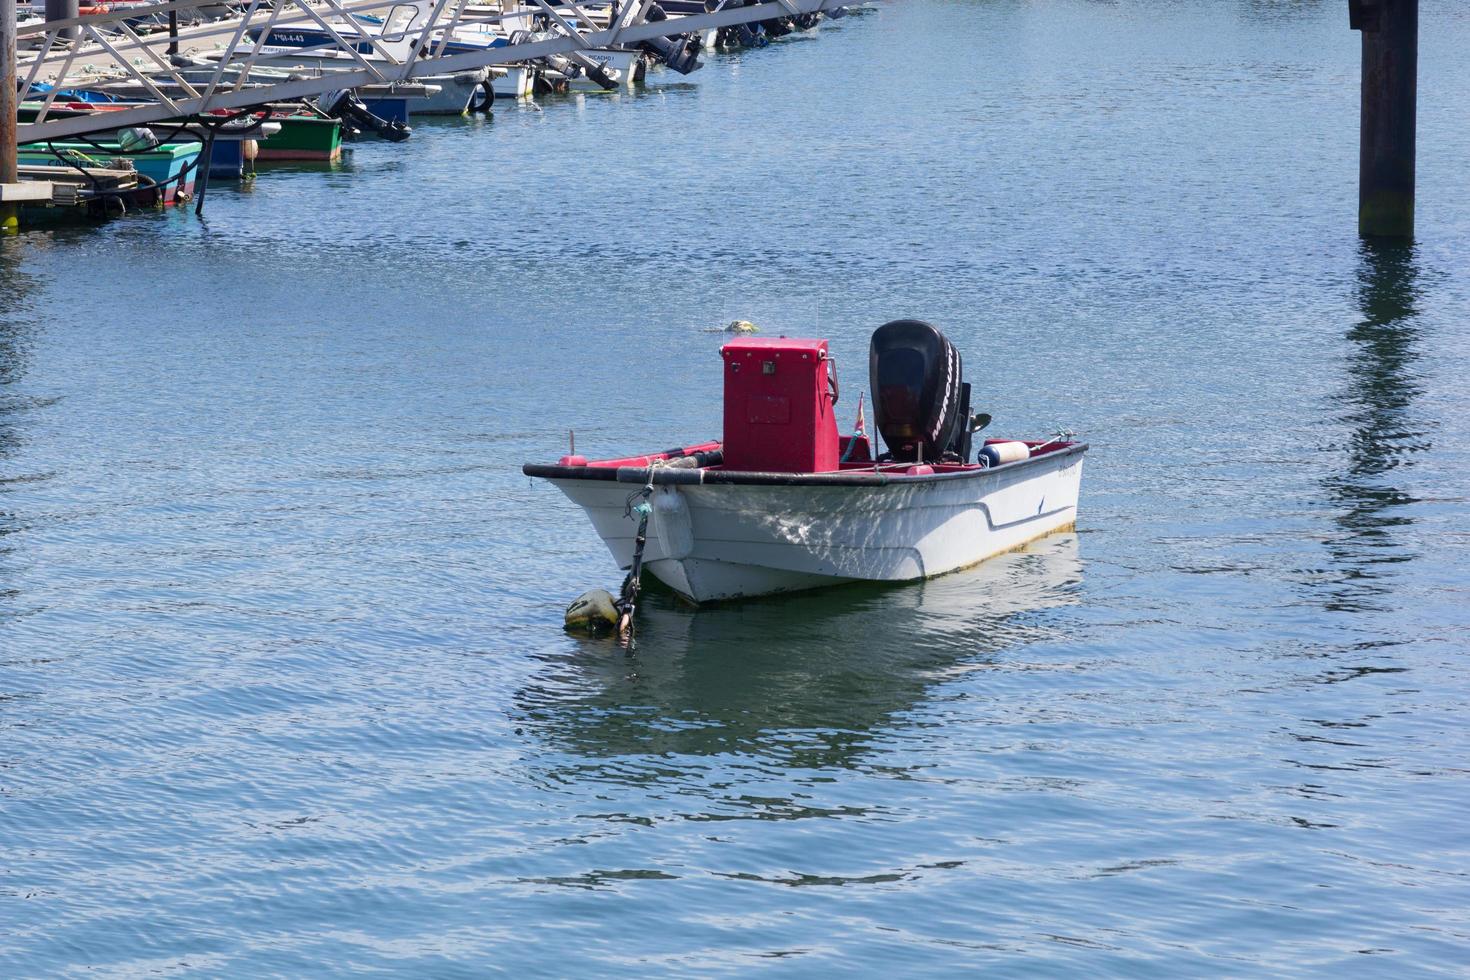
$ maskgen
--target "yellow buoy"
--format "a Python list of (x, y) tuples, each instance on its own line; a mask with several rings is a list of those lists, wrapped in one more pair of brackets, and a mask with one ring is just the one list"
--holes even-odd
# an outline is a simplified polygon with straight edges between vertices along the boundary
[(615, 631), (618, 625), (619, 614), (611, 594), (604, 589), (593, 589), (580, 596), (567, 607), (564, 618), (564, 628), (569, 631), (584, 632), (597, 634)]

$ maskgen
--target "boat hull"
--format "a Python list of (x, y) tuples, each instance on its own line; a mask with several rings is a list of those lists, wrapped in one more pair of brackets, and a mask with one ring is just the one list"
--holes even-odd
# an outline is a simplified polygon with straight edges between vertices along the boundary
[[(865, 485), (807, 482), (669, 484), (656, 486), (645, 554), (645, 569), (680, 594), (697, 603), (800, 590), (854, 581), (900, 582), (928, 578), (967, 567), (1051, 533), (1074, 526), (1082, 468), (1082, 451), (1040, 456), (1022, 463), (966, 473), (955, 478), (912, 478)], [(631, 566), (637, 523), (625, 513), (628, 495), (639, 488), (618, 480), (553, 478), (552, 482), (585, 511), (620, 567)]]
[(105, 167), (112, 158), (125, 158), (138, 173), (159, 186), (143, 187), (127, 195), (126, 199), (131, 206), (146, 207), (158, 205), (171, 206), (192, 196), (195, 186), (195, 166), (201, 151), (200, 143), (166, 143), (146, 151), (125, 152), (115, 143), (59, 142), (22, 145), (18, 150), (18, 163), (23, 166), (68, 166), (67, 161), (95, 161)]
[(410, 102), (410, 112), (414, 114), (457, 115), (465, 113), (484, 80), (489, 76), (482, 70), (423, 77), (415, 80), (440, 88), (440, 92)]
[[(632, 88), (638, 79), (638, 70), (641, 58), (641, 52), (637, 50), (611, 49), (589, 49), (580, 53), (594, 61), (602, 63), (605, 67), (618, 71), (622, 88)], [(602, 87), (585, 76), (581, 76), (570, 81), (570, 90), (575, 91), (584, 91), (599, 92), (603, 91)]]
[(341, 122), (333, 118), (303, 115), (272, 117), (282, 125), (278, 133), (260, 142), (257, 160), (264, 161), (333, 161), (341, 157)]
[(508, 65), (503, 72), (492, 73), (492, 84), (497, 98), (523, 99), (532, 97), (534, 87), (535, 71), (531, 67), (523, 65)]

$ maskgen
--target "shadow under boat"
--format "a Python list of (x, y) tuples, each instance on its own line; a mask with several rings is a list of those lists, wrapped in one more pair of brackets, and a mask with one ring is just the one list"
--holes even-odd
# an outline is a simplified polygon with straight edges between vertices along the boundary
[(966, 570), (913, 584), (862, 584), (693, 609), (668, 593), (651, 593), (640, 607), (637, 655), (627, 656), (612, 640), (572, 639), (572, 649), (544, 655), (545, 669), (515, 697), (517, 719), (551, 747), (580, 757), (571, 769), (595, 768), (625, 756), (737, 754), (780, 757), (785, 765), (817, 768), (854, 766), (866, 755), (875, 730), (922, 703), (934, 686), (964, 670), (1003, 665), (1002, 652), (1053, 634), (1055, 627), (1037, 613), (1077, 603), (1084, 572), (1076, 534), (1064, 532)]

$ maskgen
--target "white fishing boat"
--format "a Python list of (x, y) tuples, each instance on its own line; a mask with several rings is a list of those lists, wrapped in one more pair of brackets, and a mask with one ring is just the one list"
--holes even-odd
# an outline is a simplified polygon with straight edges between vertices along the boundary
[[(603, 70), (623, 88), (629, 88), (642, 79), (644, 70), (643, 53), (635, 49), (600, 49), (586, 49), (580, 53)], [(605, 87), (584, 71), (568, 79), (570, 91), (602, 91)]]
[(654, 453), (594, 461), (572, 454), (553, 464), (525, 464), (524, 473), (551, 481), (586, 513), (620, 567), (647, 571), (694, 603), (790, 591), (859, 580), (897, 582), (928, 578), (975, 564), (1047, 534), (1074, 526), (1085, 445), (1063, 435), (1048, 439), (986, 439), (972, 460), (973, 435), (990, 417), (969, 415), (970, 386), (962, 381), (961, 357), (937, 329), (919, 320), (887, 323), (874, 334), (869, 360), (875, 424), (889, 450), (879, 456), (862, 420), (851, 436), (839, 436), (834, 415), (838, 394), (836, 367), (825, 340), (740, 338), (724, 345), (724, 439)]
[(534, 93), (536, 69), (531, 66), (519, 64), (513, 64), (492, 72), (491, 80), (496, 98), (521, 99), (530, 98)]

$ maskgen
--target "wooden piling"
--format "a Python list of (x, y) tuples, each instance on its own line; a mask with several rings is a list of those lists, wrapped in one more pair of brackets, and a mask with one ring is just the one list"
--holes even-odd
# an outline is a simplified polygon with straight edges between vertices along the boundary
[[(16, 40), (16, 3), (12, 0), (0, 0), (0, 185), (18, 184), (17, 131)], [(0, 233), (14, 232), (18, 227), (18, 205), (0, 200)]]
[(1371, 238), (1411, 238), (1414, 230), (1417, 73), (1418, 0), (1349, 0), (1350, 27), (1362, 33), (1361, 80), (1359, 234)]

